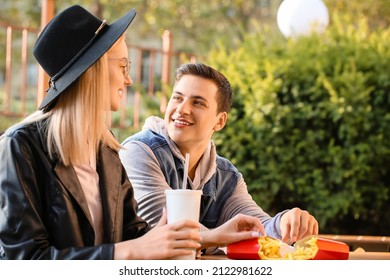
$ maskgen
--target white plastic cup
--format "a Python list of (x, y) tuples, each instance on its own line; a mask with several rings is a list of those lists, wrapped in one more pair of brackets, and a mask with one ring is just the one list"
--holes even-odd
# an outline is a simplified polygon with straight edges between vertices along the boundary
[[(188, 220), (199, 221), (200, 205), (202, 190), (176, 189), (169, 190), (165, 190), (166, 200), (167, 215), (168, 225), (182, 220)], [(195, 260), (196, 256), (195, 249), (192, 254), (188, 255), (184, 255), (173, 258), (173, 259), (188, 260)]]

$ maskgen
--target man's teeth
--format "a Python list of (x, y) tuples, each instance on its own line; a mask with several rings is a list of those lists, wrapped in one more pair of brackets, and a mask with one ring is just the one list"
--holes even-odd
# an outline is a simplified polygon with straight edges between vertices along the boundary
[(182, 125), (186, 125), (186, 126), (190, 125), (190, 123), (183, 121), (178, 120), (174, 120), (175, 123)]

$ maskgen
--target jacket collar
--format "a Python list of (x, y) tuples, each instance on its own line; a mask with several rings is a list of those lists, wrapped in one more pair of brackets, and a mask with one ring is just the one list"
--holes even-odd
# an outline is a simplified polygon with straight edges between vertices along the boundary
[[(121, 164), (116, 153), (106, 146), (100, 146), (97, 162), (97, 172), (99, 175), (99, 182), (101, 197), (104, 223), (105, 225), (104, 230), (105, 230), (104, 234), (106, 238), (112, 239), (115, 235), (115, 226), (116, 220), (120, 215), (118, 207), (118, 199), (120, 196), (120, 189), (121, 185), (117, 182), (122, 182), (121, 174), (122, 170)], [(65, 166), (58, 161), (54, 169), (54, 170), (62, 184), (70, 193), (80, 206), (91, 225), (92, 225), (92, 220), (88, 205), (75, 171), (72, 166)]]
[[(200, 178), (194, 188), (199, 188), (208, 182), (215, 173), (217, 168), (216, 159), (217, 156), (215, 144), (211, 140), (208, 146), (204, 152), (202, 157), (197, 168), (198, 174), (201, 174)], [(165, 126), (165, 122), (162, 118), (155, 116), (149, 116), (145, 121), (145, 123), (142, 129), (144, 130), (148, 129), (163, 136), (166, 140), (171, 151), (174, 156), (178, 158), (184, 163), (184, 158), (176, 144), (169, 136)]]
[(110, 240), (115, 240), (115, 235), (122, 234), (118, 232), (115, 232), (115, 228), (122, 228), (122, 224), (118, 226), (117, 222), (122, 223), (123, 214), (120, 206), (121, 204), (117, 202), (121, 197), (122, 185), (127, 178), (128, 177), (122, 178), (123, 172), (123, 168), (117, 152), (114, 151), (106, 146), (101, 146), (97, 162), (97, 170), (99, 177), (101, 195), (104, 221), (105, 236)]
[(60, 161), (57, 161), (54, 171), (64, 187), (65, 187), (77, 202), (88, 219), (89, 222), (92, 226), (92, 219), (89, 210), (86, 198), (85, 199), (84, 193), (78, 179), (76, 172), (72, 166), (67, 166), (63, 165)]

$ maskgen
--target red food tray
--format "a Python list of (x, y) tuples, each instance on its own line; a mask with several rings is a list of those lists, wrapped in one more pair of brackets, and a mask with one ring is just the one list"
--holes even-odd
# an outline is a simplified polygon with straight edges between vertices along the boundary
[[(318, 248), (316, 255), (310, 259), (319, 260), (344, 260), (348, 259), (349, 255), (349, 246), (343, 242), (318, 237), (315, 244)], [(230, 244), (227, 247), (227, 257), (231, 259), (260, 260), (261, 258), (259, 254), (260, 247), (258, 238), (252, 239)], [(313, 236), (310, 236), (296, 242), (296, 244), (303, 244), (307, 240)]]

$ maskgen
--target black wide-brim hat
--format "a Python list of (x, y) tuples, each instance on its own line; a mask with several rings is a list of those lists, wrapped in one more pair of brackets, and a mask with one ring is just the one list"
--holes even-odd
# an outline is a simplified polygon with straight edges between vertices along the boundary
[(33, 53), (38, 62), (50, 77), (50, 86), (39, 108), (44, 109), (51, 108), (56, 98), (74, 82), (105, 53), (109, 50), (112, 46), (127, 29), (136, 15), (136, 11), (133, 9), (123, 16), (111, 24), (107, 24), (105, 20), (100, 20), (82, 7), (77, 4), (66, 9), (54, 17), (43, 30), (39, 36), (33, 50)]

